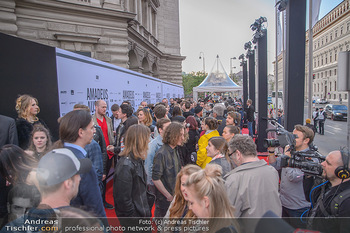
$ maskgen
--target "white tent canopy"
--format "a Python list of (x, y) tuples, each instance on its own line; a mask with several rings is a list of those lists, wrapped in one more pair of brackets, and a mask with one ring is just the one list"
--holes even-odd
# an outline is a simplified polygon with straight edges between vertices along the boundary
[(193, 99), (196, 100), (198, 99), (198, 92), (229, 92), (238, 91), (242, 90), (242, 87), (238, 85), (233, 81), (231, 79), (227, 74), (223, 67), (221, 62), (219, 58), (219, 56), (217, 56), (217, 58), (211, 71), (201, 84), (196, 87), (193, 88)]

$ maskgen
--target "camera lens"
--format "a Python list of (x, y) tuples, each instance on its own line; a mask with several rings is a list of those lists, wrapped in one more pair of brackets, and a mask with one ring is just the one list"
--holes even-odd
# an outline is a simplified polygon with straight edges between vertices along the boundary
[(272, 147), (276, 147), (280, 146), (279, 140), (277, 139), (265, 139), (264, 142), (264, 146), (265, 148)]

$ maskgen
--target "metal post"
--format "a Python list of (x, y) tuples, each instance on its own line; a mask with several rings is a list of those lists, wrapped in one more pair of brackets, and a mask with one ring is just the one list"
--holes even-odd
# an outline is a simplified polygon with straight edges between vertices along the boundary
[(230, 78), (233, 79), (232, 72), (232, 58), (230, 58)]
[[(252, 54), (248, 57), (249, 65), (249, 74), (248, 72), (249, 78), (249, 94), (248, 92), (249, 99), (253, 100), (252, 101), (252, 105), (255, 106), (256, 106), (255, 95), (255, 50), (252, 50)], [(246, 104), (247, 103), (244, 103), (244, 107)]]
[(278, 38), (279, 40), (278, 36), (277, 31), (278, 33), (278, 26), (279, 18), (278, 20), (279, 15), (278, 14), (278, 9), (276, 5), (275, 10), (275, 16), (276, 28), (275, 32), (276, 34), (275, 52), (275, 71), (276, 69), (275, 78), (275, 104), (274, 109), (276, 109), (275, 112), (276, 115), (275, 116), (277, 119), (278, 101)]
[(203, 59), (203, 70), (205, 76), (205, 60), (204, 53), (202, 52), (200, 52), (199, 57), (199, 59)]
[(309, 48), (309, 65), (308, 74), (309, 72), (308, 81), (308, 101), (309, 99), (308, 106), (308, 118), (312, 119), (312, 112), (313, 114), (312, 107), (312, 96), (313, 91), (312, 87), (313, 81), (313, 61), (312, 63), (313, 55), (313, 40), (312, 21), (312, 0), (309, 0), (309, 44), (308, 42)]
[(305, 83), (305, 35), (306, 13), (306, 0), (294, 0), (292, 1), (288, 1), (286, 11), (287, 9), (287, 37), (286, 60), (287, 64), (286, 69), (286, 84), (285, 113), (285, 127), (288, 131), (292, 131), (295, 125), (303, 123)]
[[(247, 69), (247, 61), (245, 60), (243, 61), (242, 62), (243, 78), (243, 103), (245, 103), (247, 102), (248, 96), (248, 86)], [(245, 104), (243, 104), (244, 107)]]
[(258, 95), (258, 131), (257, 152), (266, 152), (267, 148), (264, 147), (264, 141), (267, 137), (267, 131), (266, 133), (267, 126), (267, 122), (266, 120), (268, 111), (267, 110), (267, 89), (268, 85), (267, 74), (267, 32), (266, 29), (263, 36), (257, 40), (257, 46), (258, 64), (257, 68), (258, 70), (257, 75), (258, 73), (258, 86), (259, 90)]
[[(349, 150), (350, 148), (350, 122), (349, 117), (347, 120), (347, 146)], [(350, 101), (349, 97), (350, 95), (350, 91), (347, 91), (348, 103), (348, 107), (347, 116), (348, 118), (350, 114)]]

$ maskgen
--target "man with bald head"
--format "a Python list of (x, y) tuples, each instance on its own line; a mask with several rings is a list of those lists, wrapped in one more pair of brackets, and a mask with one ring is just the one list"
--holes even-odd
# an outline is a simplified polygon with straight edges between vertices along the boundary
[[(101, 127), (103, 134), (105, 140), (106, 146), (113, 145), (114, 143), (114, 137), (112, 120), (110, 117), (106, 116), (107, 107), (107, 103), (103, 100), (100, 99), (95, 102), (95, 113), (92, 117), (95, 125), (99, 125)], [(106, 173), (107, 177), (112, 164), (114, 153), (112, 152), (107, 151), (108, 157), (107, 163), (106, 166)], [(104, 186), (103, 199), (105, 207), (109, 209), (113, 209), (114, 207), (110, 204), (105, 201), (105, 188)], [(106, 185), (105, 182), (107, 181), (104, 181), (104, 185)]]
[(350, 187), (349, 156), (349, 150), (343, 151), (336, 150), (329, 153), (325, 161), (321, 163), (323, 171), (322, 176), (323, 180), (318, 182), (318, 178), (312, 177), (306, 177), (304, 182), (305, 198), (310, 199), (311, 197), (312, 208), (309, 212), (309, 217), (310, 217), (308, 225), (310, 229), (317, 230), (324, 232), (330, 232), (334, 233), (339, 232), (348, 232), (350, 228), (350, 221), (341, 218), (350, 217)]

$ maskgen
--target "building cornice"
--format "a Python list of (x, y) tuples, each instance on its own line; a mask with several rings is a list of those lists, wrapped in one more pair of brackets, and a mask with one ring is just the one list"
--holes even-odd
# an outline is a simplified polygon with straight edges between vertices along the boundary
[(165, 54), (164, 53), (163, 58), (173, 60), (182, 61), (186, 59), (186, 56), (177, 55), (169, 54)]
[(76, 15), (80, 15), (85, 16), (90, 18), (95, 16), (102, 17), (108, 19), (108, 18), (112, 20), (117, 18), (119, 22), (121, 18), (127, 20), (131, 20), (135, 18), (136, 14), (128, 12), (112, 9), (107, 9), (99, 7), (94, 6), (77, 4), (73, 3), (59, 1), (51, 0), (24, 0), (18, 1), (16, 3), (17, 8), (19, 6), (29, 8), (39, 8), (42, 10), (46, 10), (52, 12), (58, 12), (67, 14), (72, 13)]
[(57, 33), (53, 35), (57, 38), (58, 41), (64, 41), (77, 42), (86, 43), (97, 44), (97, 43), (100, 38), (101, 37), (93, 36), (81, 35), (65, 33)]
[[(350, 8), (349, 4), (350, 4), (349, 0), (346, 0), (342, 2), (316, 23), (312, 30), (313, 30), (313, 36), (314, 38), (333, 25), (337, 22), (338, 22), (342, 19), (348, 14), (350, 13)], [(338, 14), (337, 11), (341, 11), (343, 7), (344, 5), (344, 11), (340, 13), (341, 14), (335, 16), (335, 18), (328, 20), (329, 16), (331, 19), (333, 14)]]

